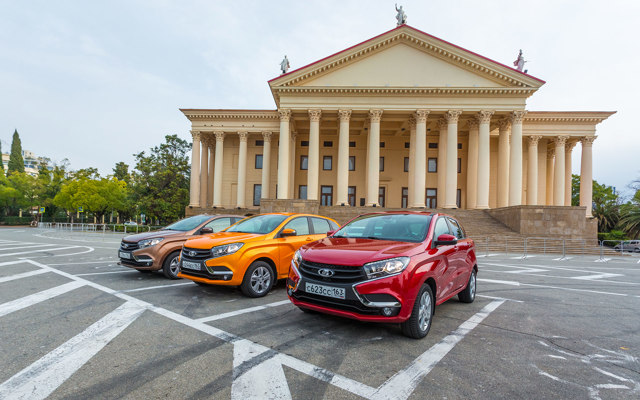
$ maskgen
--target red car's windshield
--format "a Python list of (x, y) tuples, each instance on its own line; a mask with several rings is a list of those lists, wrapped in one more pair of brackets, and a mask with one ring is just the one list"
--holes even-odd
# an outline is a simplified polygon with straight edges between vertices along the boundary
[(338, 238), (362, 238), (382, 240), (409, 242), (421, 242), (425, 240), (428, 232), (431, 220), (431, 215), (411, 214), (372, 214), (361, 216), (353, 220), (339, 230), (332, 236)]

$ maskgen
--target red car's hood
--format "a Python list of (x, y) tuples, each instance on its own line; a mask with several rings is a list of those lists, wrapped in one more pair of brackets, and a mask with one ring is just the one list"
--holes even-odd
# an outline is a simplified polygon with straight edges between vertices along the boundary
[(131, 242), (137, 242), (144, 239), (148, 239), (161, 237), (165, 237), (177, 235), (183, 235), (186, 233), (181, 231), (167, 230), (160, 230), (158, 231), (154, 231), (141, 233), (128, 236), (124, 237), (122, 241)]
[(357, 266), (376, 261), (401, 256), (411, 256), (423, 251), (423, 243), (416, 243), (392, 241), (370, 239), (348, 238), (336, 238), (328, 237), (304, 246), (300, 250), (303, 259), (313, 262), (327, 264)]

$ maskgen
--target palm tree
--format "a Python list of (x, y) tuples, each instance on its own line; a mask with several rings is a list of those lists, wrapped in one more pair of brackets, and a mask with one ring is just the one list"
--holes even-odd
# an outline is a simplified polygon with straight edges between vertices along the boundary
[(631, 202), (626, 204), (621, 207), (619, 226), (629, 237), (634, 238), (640, 237), (640, 190), (638, 190)]

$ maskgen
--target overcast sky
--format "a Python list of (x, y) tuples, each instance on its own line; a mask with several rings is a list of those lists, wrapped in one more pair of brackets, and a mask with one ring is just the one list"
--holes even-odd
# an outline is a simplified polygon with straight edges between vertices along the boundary
[[(166, 134), (176, 134), (190, 141), (189, 122), (178, 108), (276, 108), (266, 81), (279, 75), (279, 63), (285, 53), (295, 69), (396, 27), (394, 1), (329, 1), (185, 1), (0, 1), (0, 137), (3, 153), (8, 151), (14, 129), (19, 130), (23, 148), (58, 161), (68, 157), (72, 169), (94, 166), (107, 175), (118, 161), (134, 164), (133, 154), (161, 143)], [(632, 0), (583, 1), (436, 1), (403, 0), (403, 4), (411, 26), (510, 66), (522, 48), (529, 73), (548, 82), (528, 100), (527, 110), (618, 111), (610, 119), (597, 126), (598, 138), (594, 144), (594, 179), (622, 190), (640, 175), (640, 100), (640, 53), (637, 41), (640, 36), (640, 2)], [(574, 174), (579, 172), (580, 148), (575, 147), (573, 161)]]

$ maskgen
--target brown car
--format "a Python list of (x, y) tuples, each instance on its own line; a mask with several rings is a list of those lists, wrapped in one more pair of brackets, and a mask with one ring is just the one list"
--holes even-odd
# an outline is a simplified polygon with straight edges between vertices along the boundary
[(178, 279), (177, 275), (179, 268), (179, 256), (183, 243), (188, 239), (198, 235), (214, 233), (223, 230), (244, 218), (236, 215), (198, 215), (181, 220), (160, 230), (156, 231), (141, 233), (124, 237), (118, 252), (121, 265), (136, 269), (141, 272), (162, 270), (164, 275), (170, 279)]

